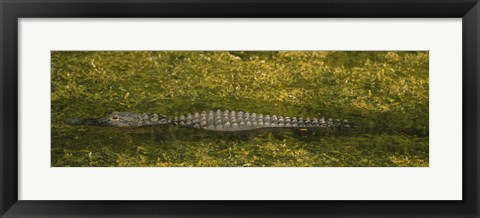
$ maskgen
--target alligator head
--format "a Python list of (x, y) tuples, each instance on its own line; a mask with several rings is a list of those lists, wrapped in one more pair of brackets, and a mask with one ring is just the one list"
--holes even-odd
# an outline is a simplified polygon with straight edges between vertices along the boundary
[(89, 125), (106, 126), (125, 127), (146, 126), (160, 124), (166, 124), (167, 122), (166, 116), (162, 116), (160, 117), (156, 114), (149, 116), (146, 114), (141, 114), (126, 112), (113, 112), (105, 117), (98, 119), (72, 119), (68, 122), (71, 124), (78, 125)]

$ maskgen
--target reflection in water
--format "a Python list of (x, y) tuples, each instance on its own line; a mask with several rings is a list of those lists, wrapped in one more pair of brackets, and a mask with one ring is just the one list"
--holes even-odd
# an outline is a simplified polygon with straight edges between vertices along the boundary
[[(86, 126), (77, 126), (67, 125), (60, 129), (56, 129), (52, 139), (61, 139), (63, 144), (54, 148), (52, 153), (63, 158), (51, 161), (53, 166), (226, 166), (270, 166), (271, 162), (278, 166), (343, 166), (339, 163), (360, 163), (367, 165), (381, 165), (370, 160), (387, 160), (393, 154), (408, 152), (423, 152), (428, 151), (428, 137), (416, 137), (398, 133), (384, 133), (377, 131), (370, 131), (350, 129), (338, 129), (272, 128), (233, 132), (220, 132), (179, 127), (174, 126), (141, 127), (129, 128)], [(389, 153), (367, 152), (374, 151), (375, 146), (384, 146), (385, 142), (390, 142)], [(362, 158), (371, 162), (362, 163)], [(369, 160), (368, 156), (376, 156)]]

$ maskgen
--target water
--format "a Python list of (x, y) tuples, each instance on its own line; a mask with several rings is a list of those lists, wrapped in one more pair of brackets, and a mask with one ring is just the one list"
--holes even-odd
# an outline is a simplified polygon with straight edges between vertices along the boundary
[[(54, 147), (52, 154), (60, 158), (52, 160), (52, 166), (221, 166), (226, 167), (251, 166), (388, 166), (392, 156), (404, 153), (406, 148), (418, 154), (418, 149), (428, 149), (428, 138), (419, 138), (391, 133), (385, 134), (366, 133), (342, 130), (307, 130), (283, 128), (254, 130), (241, 132), (217, 132), (177, 127), (141, 127), (131, 128), (80, 126), (72, 126), (55, 131), (65, 133), (56, 135), (60, 138), (54, 140), (62, 140), (62, 146)], [(385, 140), (394, 143), (387, 146), (378, 144)]]
[[(421, 167), (428, 166), (429, 157), (428, 130), (428, 52), (269, 52), (264, 55), (259, 52), (77, 52), (52, 51), (52, 167), (113, 167), (124, 166), (147, 167), (329, 167), (402, 166)], [(320, 117), (345, 119), (357, 123), (359, 128), (355, 130), (342, 129), (334, 130), (268, 129), (239, 132), (213, 132), (175, 127), (148, 127), (124, 128), (69, 125), (68, 120), (72, 118), (99, 118), (116, 111), (151, 114), (156, 113), (174, 116), (211, 109), (236, 110), (295, 117)]]

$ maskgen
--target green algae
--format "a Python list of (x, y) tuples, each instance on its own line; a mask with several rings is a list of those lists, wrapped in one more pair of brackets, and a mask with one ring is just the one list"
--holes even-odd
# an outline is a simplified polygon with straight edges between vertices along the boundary
[[(51, 51), (52, 167), (156, 166), (231, 167), (235, 166), (324, 167), (405, 166), (428, 167), (428, 110), (429, 52), (386, 52), (280, 51), (233, 52), (211, 51)], [(143, 128), (117, 128), (69, 125), (68, 120), (73, 117), (86, 118), (102, 117), (114, 111), (126, 111), (140, 113), (160, 113), (173, 116), (211, 109), (227, 109), (288, 116), (343, 118), (355, 122), (359, 131), (313, 132), (304, 132), (293, 130), (274, 131), (266, 130), (235, 134), (215, 133), (190, 129), (153, 127)]]

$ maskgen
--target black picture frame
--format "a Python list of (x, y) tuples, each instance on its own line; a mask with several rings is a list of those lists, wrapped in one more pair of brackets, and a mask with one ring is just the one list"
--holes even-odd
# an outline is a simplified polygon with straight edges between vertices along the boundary
[[(479, 168), (478, 129), (479, 62), (480, 6), (477, 0), (298, 0), (243, 0), (145, 0), (141, 1), (129, 0), (110, 1), (78, 0), (0, 0), (1, 35), (0, 114), (0, 165), (0, 211), (1, 217), (191, 217), (231, 217), (235, 216), (250, 217), (336, 217), (340, 216), (363, 217), (370, 216), (393, 217), (407, 216), (414, 217), (479, 217)], [(87, 18), (180, 17), (211, 17), (215, 18), (236, 17), (263, 17), (276, 18), (309, 17), (388, 18), (392, 17), (421, 18), (462, 18), (463, 22), (463, 88), (463, 200), (459, 201), (28, 201), (18, 200), (18, 67), (18, 18), (63, 18), (65, 17)]]

